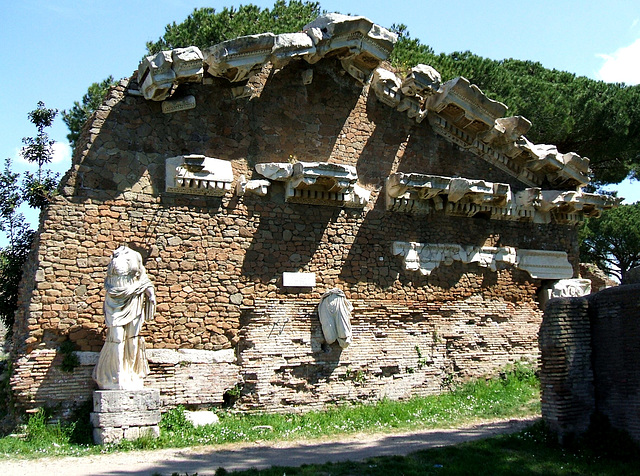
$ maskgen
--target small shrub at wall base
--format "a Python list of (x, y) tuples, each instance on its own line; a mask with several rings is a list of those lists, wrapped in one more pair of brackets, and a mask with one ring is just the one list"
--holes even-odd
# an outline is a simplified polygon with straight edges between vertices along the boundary
[(60, 353), (64, 356), (60, 366), (63, 371), (68, 372), (73, 372), (75, 368), (79, 366), (80, 364), (79, 358), (75, 352), (77, 346), (70, 340), (65, 340), (60, 346)]

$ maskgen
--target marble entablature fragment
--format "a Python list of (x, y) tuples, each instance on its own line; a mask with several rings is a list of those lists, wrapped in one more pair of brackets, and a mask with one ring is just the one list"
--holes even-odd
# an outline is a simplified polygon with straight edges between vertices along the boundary
[(519, 249), (511, 247), (484, 247), (465, 246), (454, 244), (439, 244), (408, 242), (393, 242), (393, 254), (402, 256), (406, 270), (419, 272), (424, 275), (429, 275), (442, 264), (451, 265), (455, 260), (467, 264), (476, 263), (493, 271), (497, 270), (500, 262), (528, 272), (533, 279), (558, 279), (571, 278), (574, 270), (568, 260), (567, 252), (557, 251)]
[[(270, 61), (276, 68), (282, 68), (291, 61), (301, 59), (312, 65), (323, 58), (336, 57), (349, 74), (364, 84), (371, 78), (371, 87), (380, 101), (420, 123), (428, 116), (433, 129), (448, 140), (472, 152), (531, 187), (539, 187), (547, 182), (557, 189), (578, 191), (589, 182), (589, 160), (574, 153), (560, 153), (555, 146), (531, 143), (524, 135), (532, 125), (524, 116), (503, 117), (507, 110), (505, 105), (489, 98), (477, 87), (461, 76), (442, 84), (440, 74), (430, 66), (421, 64), (416, 66), (403, 78), (379, 65), (389, 57), (397, 38), (395, 34), (363, 17), (327, 13), (305, 26), (302, 32), (278, 34), (266, 33), (235, 38), (210, 47), (203, 52), (195, 47), (182, 48), (158, 53), (143, 60), (138, 70), (138, 84), (145, 99), (162, 101), (170, 97), (180, 82), (190, 81), (211, 83), (211, 76), (223, 77), (238, 85), (232, 89), (233, 98), (253, 98), (253, 91), (246, 81)], [(411, 203), (399, 198), (396, 205), (416, 211), (425, 209), (425, 204)], [(189, 108), (186, 104), (173, 103), (162, 106), (167, 112)], [(311, 84), (314, 70), (308, 69), (303, 74), (303, 85)], [(477, 210), (455, 207), (458, 213), (471, 216)], [(353, 196), (357, 202), (362, 201), (362, 196)], [(531, 213), (520, 213), (525, 220)], [(564, 221), (570, 222), (575, 218), (571, 216)]]
[(386, 183), (386, 210), (422, 214), (444, 209), (446, 199), (446, 212), (452, 215), (473, 216), (479, 213), (489, 214), (490, 218), (497, 219), (521, 221), (531, 221), (535, 223), (549, 223), (553, 221), (564, 223), (577, 223), (586, 218), (599, 216), (603, 211), (616, 207), (622, 199), (604, 195), (592, 194), (579, 191), (544, 190), (533, 187), (514, 193), (508, 184), (498, 183), (462, 178), (418, 174), (395, 173), (388, 177)]
[(233, 181), (233, 172), (230, 162), (201, 155), (186, 155), (166, 159), (166, 173), (165, 177), (166, 183), (165, 191), (167, 192), (197, 195), (222, 196), (230, 189)]
[(255, 168), (258, 173), (270, 179), (285, 182), (285, 199), (291, 202), (324, 205), (333, 205), (357, 208), (362, 208), (369, 202), (370, 192), (357, 184), (358, 178), (356, 168), (348, 165), (323, 162), (297, 162), (293, 164), (287, 163), (267, 163), (257, 164)]

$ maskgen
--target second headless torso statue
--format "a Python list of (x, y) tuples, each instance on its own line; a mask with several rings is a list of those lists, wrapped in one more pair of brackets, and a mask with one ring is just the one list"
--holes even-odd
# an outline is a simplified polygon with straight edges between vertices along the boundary
[(339, 289), (335, 288), (324, 293), (318, 306), (318, 311), (324, 336), (327, 343), (331, 344), (337, 341), (342, 348), (348, 347), (352, 341), (352, 330), (350, 321), (353, 308), (352, 304), (348, 301), (343, 291)]
[(143, 388), (143, 380), (149, 372), (148, 362), (146, 358), (144, 338), (139, 335), (143, 322), (152, 319), (155, 312), (155, 295), (153, 285), (148, 278), (139, 253), (125, 246), (121, 246), (114, 251), (108, 267), (105, 282), (106, 295), (104, 305), (104, 313), (107, 330), (106, 340), (93, 373), (93, 377), (100, 389), (137, 390)]

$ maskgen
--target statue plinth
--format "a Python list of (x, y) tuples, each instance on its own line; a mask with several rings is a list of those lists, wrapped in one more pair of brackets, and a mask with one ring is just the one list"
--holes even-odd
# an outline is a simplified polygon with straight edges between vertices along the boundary
[(133, 440), (143, 436), (159, 437), (159, 423), (161, 418), (160, 405), (160, 392), (156, 389), (142, 389), (140, 390), (96, 390), (93, 394), (93, 411), (90, 416), (93, 427), (93, 440), (97, 444), (117, 443), (124, 439)]

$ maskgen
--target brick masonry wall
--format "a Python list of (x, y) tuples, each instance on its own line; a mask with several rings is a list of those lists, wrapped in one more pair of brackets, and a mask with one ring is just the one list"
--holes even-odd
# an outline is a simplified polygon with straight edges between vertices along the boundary
[[(33, 407), (37, 402), (24, 396), (25, 388), (42, 384), (22, 385), (23, 376), (33, 374), (36, 351), (51, 354), (68, 338), (83, 352), (98, 352), (104, 341), (102, 310), (104, 274), (112, 251), (123, 243), (140, 251), (158, 296), (157, 317), (142, 329), (149, 349), (236, 350), (237, 362), (189, 376), (188, 366), (151, 366), (158, 383), (167, 375), (196, 382), (189, 390), (163, 390), (166, 404), (193, 396), (194, 404), (219, 403), (225, 390), (244, 380), (246, 392), (239, 404), (249, 408), (283, 409), (286, 405), (313, 405), (333, 399), (315, 394), (351, 395), (339, 376), (349, 368), (382, 380), (359, 386), (363, 399), (437, 391), (445, 371), (464, 377), (486, 373), (520, 357), (536, 357), (535, 344), (541, 316), (535, 297), (541, 282), (505, 265), (494, 272), (474, 264), (441, 266), (428, 277), (404, 270), (400, 258), (391, 254), (394, 240), (568, 251), (573, 267), (577, 264), (576, 232), (572, 227), (449, 217), (438, 213), (419, 217), (385, 212), (382, 189), (386, 176), (397, 171), (457, 176), (509, 183), (516, 191), (525, 185), (434, 134), (426, 122), (418, 124), (383, 105), (329, 59), (314, 65), (314, 81), (306, 87), (301, 80), (303, 65), (296, 62), (278, 71), (266, 67), (253, 81), (256, 92), (251, 99), (233, 99), (229, 82), (215, 79), (208, 85), (182, 85), (175, 95), (194, 94), (197, 108), (163, 115), (160, 105), (126, 93), (126, 81), (115, 88), (84, 130), (71, 168), (63, 180), (62, 192), (43, 215), (41, 231), (23, 280), (13, 350), (17, 364), (12, 382), (20, 405)], [(165, 158), (194, 153), (231, 161), (236, 181), (241, 173), (252, 178), (255, 163), (293, 160), (338, 162), (356, 166), (360, 183), (372, 192), (370, 204), (362, 210), (285, 203), (283, 186), (274, 182), (267, 197), (227, 195), (221, 198), (177, 195), (164, 192)], [(265, 372), (277, 372), (271, 340), (260, 333), (260, 326), (272, 326), (281, 311), (269, 303), (280, 302), (288, 313), (310, 315), (325, 289), (341, 287), (356, 306), (354, 319), (362, 336), (350, 351), (317, 355), (317, 322), (309, 318), (291, 321), (284, 339), (295, 347), (301, 339), (309, 343), (291, 354), (303, 366), (268, 378), (283, 381), (321, 374), (331, 384), (309, 383), (297, 398), (289, 389), (283, 403), (271, 382), (253, 396), (248, 389), (261, 384), (253, 377), (264, 358)], [(283, 289), (282, 273), (286, 271), (316, 272), (318, 287), (311, 290)], [(417, 369), (415, 345), (438, 348), (431, 363)], [(205, 388), (214, 377), (222, 383), (199, 401), (195, 388)], [(390, 363), (384, 371), (369, 360), (384, 350)], [(67, 395), (63, 386), (52, 392), (62, 401)], [(249, 341), (264, 351), (262, 357), (247, 347)], [(49, 379), (46, 369), (35, 380)], [(442, 341), (432, 343), (434, 331)]]
[(542, 393), (541, 398), (542, 416), (552, 429), (563, 439), (571, 435), (583, 433), (589, 426), (591, 416), (595, 410), (594, 381), (592, 362), (591, 331), (589, 319), (589, 302), (586, 298), (561, 298), (551, 299), (546, 306), (539, 337), (541, 357), (541, 367), (540, 376)]
[(636, 441), (640, 441), (640, 374), (637, 369), (640, 356), (640, 284), (608, 288), (586, 298), (570, 298), (554, 299), (548, 302), (540, 332), (542, 400), (542, 413), (544, 418), (562, 438), (581, 433), (587, 429), (594, 411), (604, 415), (614, 427), (628, 432)]
[(638, 364), (640, 360), (640, 284), (635, 284), (606, 289), (595, 295), (590, 302), (590, 311), (592, 331), (593, 359), (596, 406), (597, 411), (606, 416), (614, 427), (626, 430), (635, 440), (640, 442), (640, 372)]

